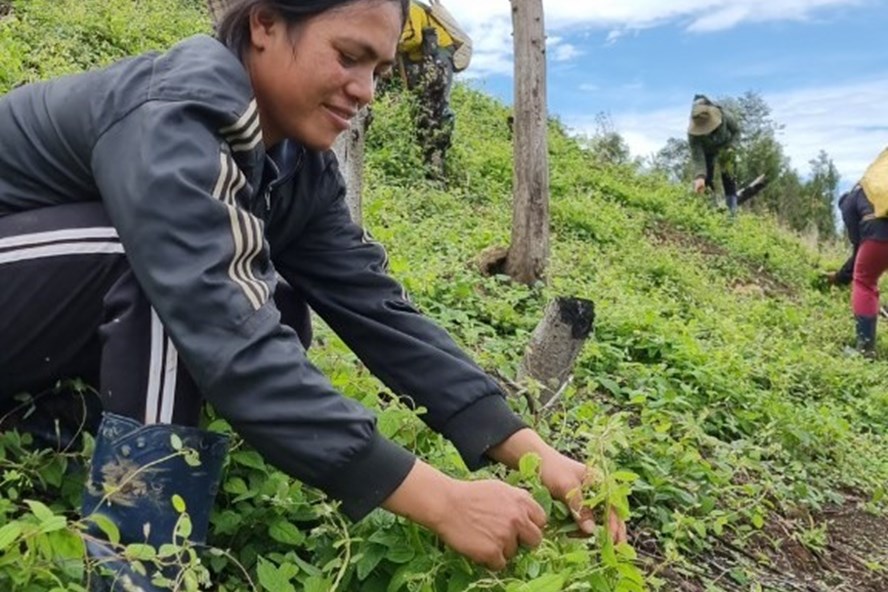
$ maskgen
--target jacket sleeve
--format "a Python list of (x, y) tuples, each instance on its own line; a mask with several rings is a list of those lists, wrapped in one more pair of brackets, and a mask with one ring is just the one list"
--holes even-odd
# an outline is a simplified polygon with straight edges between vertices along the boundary
[(706, 163), (704, 149), (702, 140), (700, 136), (695, 136), (688, 134), (688, 141), (691, 159), (691, 168), (694, 179), (706, 177)]
[(357, 520), (382, 502), (403, 481), (415, 461), (412, 455), (379, 435), (371, 412), (340, 394), (308, 360), (295, 332), (282, 325), (273, 298), (275, 272), (271, 265), (261, 223), (237, 203), (239, 192), (252, 193), (231, 156), (231, 148), (209, 122), (218, 120), (218, 114), (193, 104), (154, 101), (143, 105), (113, 125), (97, 140), (92, 159), (93, 174), (107, 211), (120, 236), (134, 273), (202, 393), (245, 439), (278, 468), (342, 501), (344, 512)]
[(452, 441), (471, 470), (486, 464), (485, 452), (526, 425), (509, 409), (501, 389), (452, 340), (445, 331), (418, 312), (408, 299), (402, 287), (386, 273), (386, 254), (383, 248), (352, 222), (341, 189), (335, 200), (309, 221), (307, 230), (292, 244), (283, 249), (277, 263), (280, 273), (303, 292), (309, 304), (347, 344), (376, 376), (395, 392), (426, 408), (423, 420), (433, 429)]
[(858, 197), (852, 193), (848, 198), (840, 203), (840, 207), (843, 220), (849, 240), (852, 243), (853, 253), (838, 272), (836, 276), (836, 283), (840, 285), (847, 285), (851, 283), (856, 259), (860, 244), (860, 215), (858, 205)]

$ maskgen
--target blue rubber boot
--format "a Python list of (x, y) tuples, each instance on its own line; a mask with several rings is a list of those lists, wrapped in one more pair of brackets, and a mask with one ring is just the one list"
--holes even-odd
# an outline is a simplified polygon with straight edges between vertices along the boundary
[[(122, 555), (123, 547), (133, 543), (145, 543), (156, 548), (169, 543), (181, 544), (185, 540), (199, 544), (205, 542), (211, 512), (228, 446), (228, 437), (191, 427), (161, 424), (147, 426), (127, 417), (105, 413), (98, 431), (81, 512), (88, 521), (98, 515), (114, 524), (119, 531), (119, 546), (108, 542), (95, 519), (86, 539), (87, 556), (99, 568), (91, 574), (90, 587), (94, 592), (134, 590), (152, 592), (170, 589), (153, 585), (151, 581), (157, 574), (174, 581), (179, 573), (175, 566), (158, 571), (152, 563), (143, 563), (145, 569), (135, 568)], [(184, 514), (190, 519), (191, 530), (181, 528)]]

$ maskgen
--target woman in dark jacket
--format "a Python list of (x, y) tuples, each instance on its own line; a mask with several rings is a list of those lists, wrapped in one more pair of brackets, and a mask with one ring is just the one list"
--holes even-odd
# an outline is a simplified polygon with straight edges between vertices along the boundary
[[(542, 481), (556, 497), (571, 504), (581, 529), (591, 533), (591, 515), (580, 506), (587, 467), (556, 452), (511, 412), (500, 389), (439, 328), (416, 311), (401, 287), (385, 273), (386, 252), (349, 219), (341, 176), (329, 148), (360, 108), (372, 101), (376, 77), (392, 66), (407, 7), (406, 0), (241, 0), (224, 14), (215, 38), (191, 37), (164, 53), (138, 56), (97, 71), (21, 87), (0, 98), (0, 355), (0, 397), (42, 389), (64, 376), (88, 376), (97, 382), (104, 410), (84, 499), (84, 514), (101, 513), (118, 526), (121, 544), (146, 541), (155, 546), (175, 539), (179, 515), (170, 502), (175, 494), (184, 500), (196, 542), (204, 537), (226, 445), (224, 437), (195, 428), (204, 398), (255, 448), (280, 469), (341, 501), (344, 513), (357, 520), (379, 505), (427, 526), (458, 551), (493, 568), (501, 568), (521, 544), (538, 545), (546, 514), (527, 492), (496, 481), (463, 482), (444, 475), (380, 435), (370, 411), (338, 393), (305, 356), (309, 338), (307, 302), (391, 389), (429, 410), (422, 419), (453, 442), (471, 469), (493, 460), (515, 466), (523, 453), (534, 452), (542, 457)], [(86, 543), (91, 556), (109, 560), (117, 582), (128, 581), (154, 591), (150, 581), (115, 559), (114, 548), (97, 534)], [(624, 525), (611, 515), (613, 533), (623, 540)]]

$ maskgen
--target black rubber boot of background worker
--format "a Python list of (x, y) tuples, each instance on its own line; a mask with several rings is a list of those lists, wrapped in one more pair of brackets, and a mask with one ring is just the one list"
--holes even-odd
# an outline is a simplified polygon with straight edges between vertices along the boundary
[(856, 316), (856, 327), (857, 343), (856, 347), (859, 352), (866, 357), (871, 359), (875, 357), (876, 335), (877, 323), (878, 317), (874, 316), (870, 317), (866, 316)]
[[(91, 525), (86, 544), (90, 567), (90, 591), (113, 592), (136, 589), (152, 592), (178, 588), (171, 585), (160, 587), (151, 584), (159, 569), (149, 562), (143, 562), (148, 574), (140, 574), (122, 555), (123, 546), (134, 543), (146, 543), (156, 548), (169, 543), (180, 545), (186, 540), (191, 544), (204, 544), (228, 444), (227, 436), (190, 427), (164, 424), (143, 425), (132, 419), (105, 412), (96, 437), (96, 443), (83, 500), (82, 513)], [(175, 555), (163, 559), (159, 574), (173, 582), (179, 577), (181, 561), (187, 561), (188, 553), (181, 558)], [(115, 525), (119, 532), (119, 544), (112, 544), (90, 515), (102, 515)], [(191, 529), (183, 519), (186, 515)]]

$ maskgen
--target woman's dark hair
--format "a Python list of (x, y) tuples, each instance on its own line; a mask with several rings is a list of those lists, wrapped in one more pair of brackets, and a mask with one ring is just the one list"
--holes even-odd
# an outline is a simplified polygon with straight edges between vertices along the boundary
[(218, 24), (216, 38), (242, 57), (250, 42), (250, 14), (254, 8), (264, 7), (277, 12), (291, 27), (329, 10), (345, 7), (350, 4), (365, 1), (380, 2), (394, 2), (400, 5), (403, 25), (409, 12), (409, 0), (230, 0), (230, 6)]

